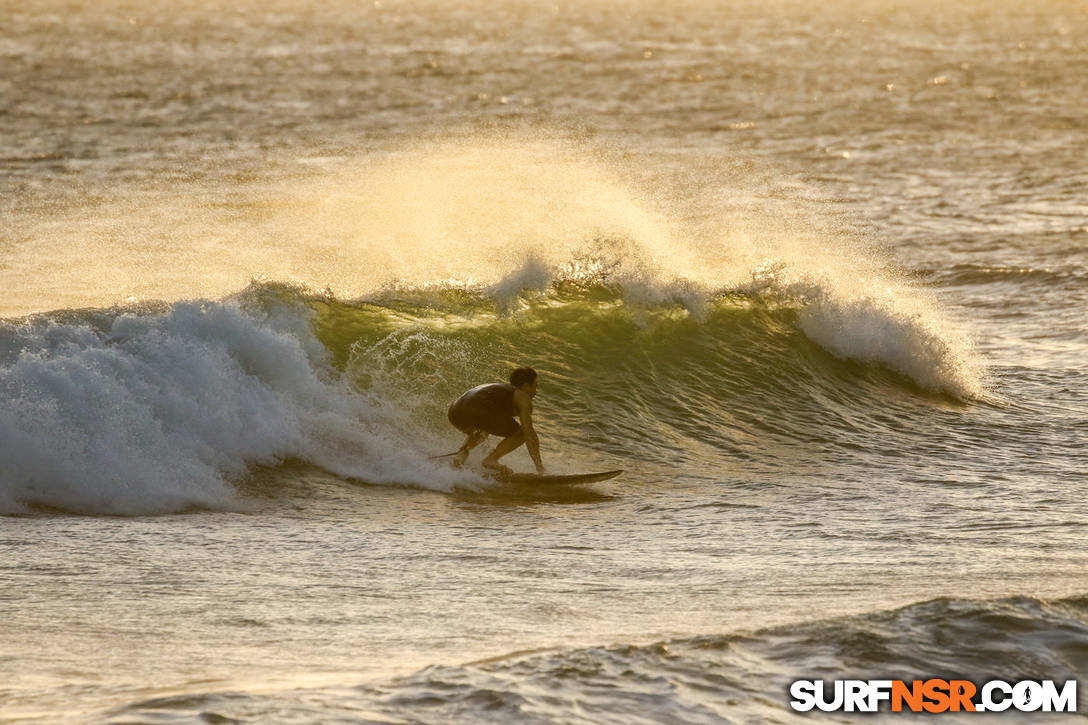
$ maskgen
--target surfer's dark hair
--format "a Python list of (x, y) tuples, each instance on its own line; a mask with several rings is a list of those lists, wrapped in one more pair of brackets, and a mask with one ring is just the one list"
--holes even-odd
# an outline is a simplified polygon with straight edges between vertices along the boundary
[(529, 367), (521, 367), (514, 370), (509, 377), (510, 384), (517, 388), (524, 384), (534, 382), (538, 376), (536, 371)]

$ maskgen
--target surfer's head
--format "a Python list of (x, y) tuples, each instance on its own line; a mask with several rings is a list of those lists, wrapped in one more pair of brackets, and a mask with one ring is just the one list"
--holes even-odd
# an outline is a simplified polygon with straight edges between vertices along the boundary
[[(530, 396), (535, 395), (537, 386), (537, 372), (533, 369), (529, 367), (521, 367), (514, 370), (509, 377), (510, 384), (519, 389), (524, 389)], [(529, 388), (522, 388), (527, 385)]]

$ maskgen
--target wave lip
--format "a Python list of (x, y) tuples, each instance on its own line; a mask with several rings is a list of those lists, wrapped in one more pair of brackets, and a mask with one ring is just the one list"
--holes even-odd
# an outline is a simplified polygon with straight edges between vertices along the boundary
[(810, 339), (840, 357), (867, 363), (879, 363), (907, 376), (926, 389), (948, 393), (960, 399), (978, 399), (984, 394), (982, 369), (975, 358), (971, 341), (963, 334), (950, 328), (934, 311), (926, 295), (916, 291), (913, 298), (904, 290), (894, 297), (890, 291), (845, 296), (828, 294), (822, 290), (801, 310), (800, 327)]

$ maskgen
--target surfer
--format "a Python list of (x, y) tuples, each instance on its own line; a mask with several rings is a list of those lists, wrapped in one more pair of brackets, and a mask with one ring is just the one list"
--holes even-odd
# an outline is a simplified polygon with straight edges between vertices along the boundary
[(472, 449), (481, 443), (491, 434), (503, 436), (503, 440), (482, 461), (483, 467), (510, 475), (511, 470), (499, 462), (501, 458), (525, 443), (539, 474), (544, 472), (539, 450), (539, 441), (532, 422), (532, 399), (537, 393), (537, 372), (530, 367), (519, 367), (511, 373), (508, 384), (497, 383), (481, 385), (468, 390), (449, 407), (448, 419), (456, 428), (468, 436), (454, 458), (454, 466), (461, 467)]

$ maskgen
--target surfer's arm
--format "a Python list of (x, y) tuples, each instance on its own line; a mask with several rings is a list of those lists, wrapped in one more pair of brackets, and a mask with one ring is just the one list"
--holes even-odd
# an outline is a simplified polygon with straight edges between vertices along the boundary
[(521, 423), (521, 427), (527, 449), (539, 473), (544, 471), (539, 449), (539, 440), (532, 423), (532, 404), (530, 396), (520, 392), (514, 396)]

